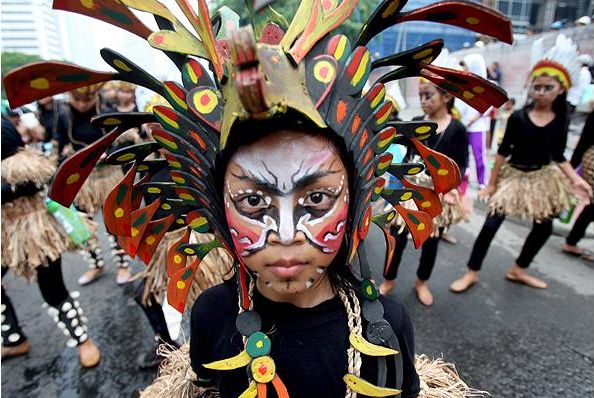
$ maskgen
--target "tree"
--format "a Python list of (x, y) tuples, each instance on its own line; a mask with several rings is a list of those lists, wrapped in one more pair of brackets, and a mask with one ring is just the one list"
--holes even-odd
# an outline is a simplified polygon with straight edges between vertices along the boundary
[[(1, 73), (2, 79), (9, 72), (14, 69), (29, 63), (43, 60), (42, 58), (36, 55), (31, 55), (18, 52), (1, 52)], [(2, 99), (6, 98), (4, 87), (2, 87)]]

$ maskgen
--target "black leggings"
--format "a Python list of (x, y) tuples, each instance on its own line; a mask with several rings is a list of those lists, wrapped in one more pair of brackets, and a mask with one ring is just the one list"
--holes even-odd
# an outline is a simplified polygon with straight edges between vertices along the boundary
[(576, 220), (572, 229), (566, 240), (567, 245), (576, 246), (579, 241), (584, 237), (586, 229), (591, 222), (594, 222), (594, 204), (590, 203), (584, 208)]
[(153, 294), (150, 295), (147, 303), (144, 303), (142, 299), (143, 293), (145, 289), (146, 279), (142, 279), (129, 283), (127, 287), (128, 292), (142, 309), (150, 324), (155, 334), (166, 343), (175, 345), (169, 334), (163, 310)]
[[(53, 307), (57, 307), (70, 296), (64, 284), (61, 268), (61, 257), (51, 263), (47, 266), (41, 266), (37, 267), (37, 281), (41, 294), (46, 303)], [(12, 344), (5, 341), (2, 343), (7, 346), (19, 344), (26, 339), (19, 326), (15, 310), (8, 295), (6, 293), (2, 284), (1, 293), (2, 302), (6, 307), (6, 316), (14, 331), (18, 333), (21, 337), (18, 341), (13, 342)], [(3, 278), (9, 268), (2, 267), (2, 276)]]
[[(421, 250), (421, 255), (417, 272), (418, 280), (427, 281), (430, 277), (435, 264), (440, 237), (430, 237), (423, 243)], [(398, 271), (402, 258), (405, 249), (408, 241), (407, 237), (408, 233), (406, 229), (401, 233), (398, 233), (394, 228), (392, 231), (396, 240), (396, 244), (393, 256), (389, 268), (384, 271), (384, 278), (387, 280), (396, 280)], [(443, 231), (443, 228), (440, 228), (440, 235)]]
[[(484, 224), (474, 244), (471, 255), (468, 262), (468, 266), (471, 270), (480, 271), (484, 259), (490, 246), (491, 242), (499, 228), (505, 219), (504, 215), (491, 214), (487, 216)], [(553, 221), (551, 218), (540, 222), (533, 221), (533, 226), (523, 246), (519, 256), (516, 260), (516, 264), (522, 268), (528, 268), (533, 259), (544, 245), (552, 233)]]

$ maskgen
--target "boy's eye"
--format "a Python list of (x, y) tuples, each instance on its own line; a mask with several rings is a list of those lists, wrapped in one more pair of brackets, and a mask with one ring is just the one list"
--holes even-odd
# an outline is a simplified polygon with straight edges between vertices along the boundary
[(332, 204), (334, 198), (327, 194), (322, 192), (312, 192), (305, 197), (303, 202), (303, 206), (307, 207), (311, 207), (317, 209), (328, 207)]
[(252, 215), (268, 208), (269, 204), (262, 196), (253, 194), (252, 195), (248, 195), (241, 198), (236, 202), (237, 206), (240, 211), (249, 215)]

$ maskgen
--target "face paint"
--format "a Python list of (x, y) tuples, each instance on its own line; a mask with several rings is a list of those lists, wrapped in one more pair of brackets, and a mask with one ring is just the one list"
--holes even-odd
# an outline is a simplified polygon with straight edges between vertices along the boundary
[(280, 293), (295, 293), (304, 290), (317, 288), (319, 279), (326, 278), (325, 271), (337, 254), (343, 241), (349, 208), (348, 174), (333, 145), (322, 138), (296, 132), (280, 131), (253, 144), (240, 148), (231, 159), (226, 170), (224, 185), (224, 196), (226, 215), (236, 251), (251, 271), (256, 272), (264, 285)]
[[(299, 162), (287, 157), (282, 158), (286, 164), (276, 163), (280, 160), (274, 154), (259, 158), (255, 158), (253, 151), (240, 151), (233, 159), (233, 169), (237, 169), (226, 182), (225, 208), (232, 236), (239, 254), (244, 257), (263, 249), (269, 234), (275, 233), (282, 242), (291, 242), (298, 231), (303, 232), (312, 245), (327, 253), (334, 253), (340, 248), (348, 214), (348, 196), (345, 177), (342, 167), (336, 167), (336, 160), (331, 148), (322, 148)], [(319, 179), (335, 180), (340, 177), (338, 185), (317, 187)], [(237, 183), (257, 187), (263, 189), (237, 189)], [(298, 147), (292, 156), (302, 158), (302, 155), (295, 156), (298, 152), (309, 148), (299, 148), (299, 144), (292, 143)], [(305, 188), (313, 186), (317, 188), (300, 194)]]

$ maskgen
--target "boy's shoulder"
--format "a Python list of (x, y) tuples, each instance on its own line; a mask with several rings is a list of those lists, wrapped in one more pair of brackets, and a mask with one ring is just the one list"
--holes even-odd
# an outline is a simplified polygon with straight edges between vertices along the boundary
[(193, 305), (192, 312), (193, 317), (197, 316), (202, 318), (202, 317), (216, 314), (219, 317), (229, 311), (237, 313), (237, 286), (234, 279), (233, 279), (209, 288), (200, 294)]

